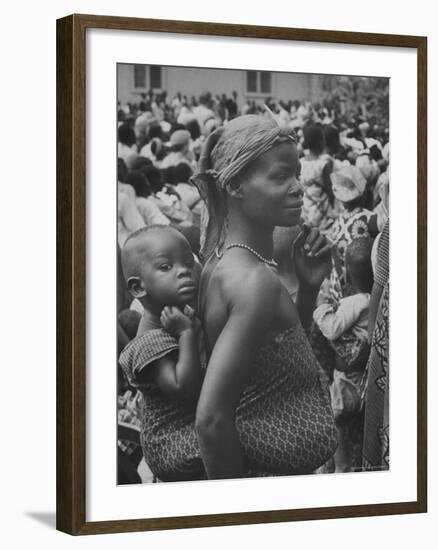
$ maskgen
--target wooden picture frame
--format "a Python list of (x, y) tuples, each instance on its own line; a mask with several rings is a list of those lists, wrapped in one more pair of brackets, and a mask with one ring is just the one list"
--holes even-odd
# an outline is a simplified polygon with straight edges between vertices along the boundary
[[(75, 535), (229, 525), (286, 522), (292, 521), (427, 512), (427, 507), (427, 303), (427, 41), (426, 37), (225, 24), (145, 19), (88, 15), (71, 15), (57, 21), (57, 529)], [(414, 48), (417, 52), (417, 164), (418, 168), (417, 191), (418, 208), (417, 273), (418, 278), (417, 297), (418, 324), (417, 359), (417, 499), (408, 502), (233, 513), (90, 522), (86, 520), (86, 213), (85, 161), (86, 155), (85, 133), (86, 123), (85, 95), (86, 65), (86, 31), (91, 28), (285, 40)]]

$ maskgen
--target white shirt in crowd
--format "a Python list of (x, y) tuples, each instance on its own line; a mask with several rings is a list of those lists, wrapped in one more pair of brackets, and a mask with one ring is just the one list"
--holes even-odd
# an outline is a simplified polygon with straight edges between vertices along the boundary
[(171, 221), (163, 214), (158, 206), (153, 199), (141, 197), (137, 197), (136, 200), (136, 204), (138, 211), (143, 219), (145, 225), (156, 225), (154, 224), (169, 225)]
[(363, 341), (367, 340), (368, 332), (368, 318), (370, 297), (370, 293), (358, 293), (341, 299), (337, 308), (331, 304), (325, 303), (316, 308), (313, 314), (313, 319), (325, 337), (329, 340), (335, 340), (348, 330), (351, 329), (355, 337)]

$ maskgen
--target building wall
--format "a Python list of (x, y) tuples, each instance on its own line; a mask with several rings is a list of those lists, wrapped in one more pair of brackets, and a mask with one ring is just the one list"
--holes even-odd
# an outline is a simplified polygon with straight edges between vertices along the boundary
[[(238, 94), (238, 103), (241, 104), (248, 98), (259, 100), (269, 96), (284, 100), (309, 100), (314, 101), (320, 97), (321, 93), (318, 76), (305, 74), (283, 73), (272, 73), (272, 93), (263, 95), (259, 93), (249, 94), (246, 89), (246, 71), (223, 69), (205, 69), (167, 66), (162, 68), (162, 88), (167, 91), (169, 97), (173, 97), (178, 91), (189, 97), (194, 96), (198, 97), (202, 91), (208, 90), (215, 94), (225, 93), (229, 95), (236, 90)], [(118, 69), (118, 98), (122, 103), (139, 101), (141, 92), (147, 91), (149, 87), (148, 76), (145, 89), (134, 87), (134, 65), (119, 64)]]

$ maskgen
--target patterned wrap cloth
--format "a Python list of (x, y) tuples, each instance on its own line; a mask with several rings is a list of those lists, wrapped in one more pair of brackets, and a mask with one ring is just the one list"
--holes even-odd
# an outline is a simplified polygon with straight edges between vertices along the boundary
[[(321, 381), (320, 368), (314, 356), (302, 327), (298, 325), (283, 332), (271, 342), (260, 347), (255, 354), (251, 377), (242, 394), (236, 413), (236, 424), (244, 456), (247, 476), (268, 476), (312, 473), (332, 456), (336, 448), (337, 438), (327, 385)], [(174, 348), (162, 330), (155, 330), (134, 339), (121, 354), (120, 362), (131, 383), (139, 387), (143, 395), (141, 439), (145, 459), (153, 473), (162, 481), (172, 481), (204, 479), (205, 476), (194, 426), (194, 414), (167, 399), (155, 384), (138, 384), (138, 374), (156, 357), (165, 355), (167, 339), (171, 352)]]

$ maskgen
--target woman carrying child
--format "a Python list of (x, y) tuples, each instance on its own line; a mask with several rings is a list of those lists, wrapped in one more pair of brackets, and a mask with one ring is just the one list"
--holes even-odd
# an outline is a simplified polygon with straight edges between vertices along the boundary
[(299, 164), (296, 143), (290, 128), (279, 128), (275, 122), (264, 117), (249, 115), (234, 119), (208, 137), (200, 161), (200, 171), (194, 178), (208, 204), (209, 216), (203, 256), (208, 258), (200, 280), (199, 305), (209, 360), (196, 412), (196, 428), (202, 458), (209, 478), (232, 478), (250, 475), (287, 475), (313, 472), (333, 455), (336, 447), (336, 432), (327, 388), (320, 378), (320, 369), (302, 328), (309, 326), (319, 287), (328, 270), (327, 259), (328, 246), (317, 230), (302, 230), (294, 243), (294, 258), (299, 285), (296, 307), (280, 280), (273, 259), (273, 234), (275, 226), (292, 226), (299, 224), (303, 195), (297, 179)]

